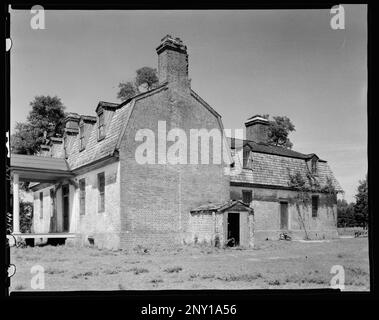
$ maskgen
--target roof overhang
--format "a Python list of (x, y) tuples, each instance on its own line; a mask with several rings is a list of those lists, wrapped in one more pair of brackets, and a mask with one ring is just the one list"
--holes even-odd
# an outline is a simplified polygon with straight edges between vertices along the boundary
[(230, 200), (230, 201), (223, 203), (209, 203), (201, 206), (190, 211), (191, 214), (212, 213), (222, 213), (226, 211), (235, 211), (237, 212), (246, 211), (250, 213), (253, 213), (254, 211), (249, 205), (245, 203), (240, 200)]
[(60, 179), (68, 178), (72, 178), (74, 175), (69, 168), (67, 163), (65, 159), (60, 158), (46, 157), (30, 155), (11, 154), (10, 165), (11, 163), (10, 170), (13, 173), (18, 173), (20, 181), (39, 182), (53, 182)]

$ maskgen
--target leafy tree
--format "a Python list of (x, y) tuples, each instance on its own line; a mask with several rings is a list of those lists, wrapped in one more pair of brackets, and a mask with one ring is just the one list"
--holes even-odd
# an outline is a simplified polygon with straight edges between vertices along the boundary
[(126, 100), (134, 96), (138, 93), (138, 90), (135, 85), (131, 82), (128, 82), (124, 83), (119, 83), (119, 91), (117, 95), (117, 98), (121, 100)]
[(353, 227), (358, 226), (356, 219), (354, 207), (354, 203), (347, 203), (347, 201), (343, 199), (342, 200), (338, 199), (337, 202), (337, 226), (340, 227)]
[(268, 118), (271, 117), (267, 114), (262, 116), (269, 120), (269, 134), (268, 132), (269, 139), (268, 143), (272, 145), (279, 146), (290, 149), (292, 148), (293, 144), (288, 137), (291, 132), (295, 130), (295, 126), (288, 117), (284, 116), (274, 116), (272, 121)]
[(363, 180), (359, 180), (358, 192), (355, 197), (356, 199), (356, 203), (354, 207), (357, 222), (358, 222), (360, 226), (367, 227), (368, 221), (368, 192), (367, 177)]
[(45, 139), (56, 134), (62, 134), (63, 130), (63, 122), (65, 115), (64, 111), (65, 107), (57, 96), (52, 97), (50, 96), (44, 96), (36, 96), (32, 102), (30, 102), (32, 109), (29, 113), (26, 122), (17, 122), (15, 128), (15, 132), (11, 137), (11, 149), (13, 153), (24, 154), (34, 154), (38, 152), (42, 143), (46, 140)]
[(150, 90), (154, 88), (158, 83), (158, 78), (156, 69), (151, 68), (146, 66), (136, 70), (136, 75), (134, 81), (130, 81), (119, 83), (119, 90), (117, 94), (117, 98), (121, 100), (126, 100), (146, 90)]
[(158, 83), (157, 70), (149, 67), (142, 67), (136, 71), (136, 77), (135, 82), (137, 87), (139, 87), (142, 85), (146, 85), (146, 90), (150, 90)]

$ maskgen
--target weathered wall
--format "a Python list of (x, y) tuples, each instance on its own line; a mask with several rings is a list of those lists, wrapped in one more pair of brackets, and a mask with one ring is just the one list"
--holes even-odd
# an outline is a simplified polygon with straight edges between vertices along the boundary
[[(69, 233), (75, 233), (79, 236), (76, 240), (83, 244), (88, 243), (88, 236), (94, 237), (96, 247), (114, 249), (119, 247), (120, 217), (120, 186), (119, 161), (75, 177), (75, 181), (78, 185), (80, 179), (86, 178), (86, 206), (85, 215), (80, 215), (79, 206), (79, 189), (70, 184), (69, 189), (70, 194), (69, 201)], [(50, 194), (50, 190), (54, 187), (52, 186), (34, 192), (34, 207), (33, 228), (35, 233), (48, 233), (50, 229), (52, 210)], [(101, 213), (98, 212), (98, 201), (97, 174), (101, 172), (105, 172), (105, 211)], [(63, 232), (63, 217), (62, 188), (58, 188), (56, 196), (57, 220), (57, 232)], [(41, 191), (44, 195), (43, 219), (40, 219), (40, 207), (39, 194)]]
[(267, 239), (278, 239), (281, 232), (280, 227), (280, 201), (288, 201), (288, 209), (289, 221), (288, 232), (295, 238), (304, 239), (306, 234), (312, 239), (316, 239), (333, 238), (338, 236), (336, 222), (337, 224), (337, 211), (336, 202), (330, 199), (330, 197), (324, 194), (318, 194), (320, 198), (317, 218), (312, 216), (312, 212), (311, 203), (307, 206), (302, 206), (296, 198), (298, 192), (289, 190), (258, 188), (254, 188), (231, 186), (231, 199), (242, 199), (242, 190), (252, 190), (253, 200), (250, 206), (254, 209), (255, 227), (255, 238), (258, 240)]
[(223, 214), (209, 213), (198, 213), (196, 214), (191, 214), (189, 222), (189, 229), (192, 234), (191, 242), (196, 243), (201, 243), (214, 244), (216, 236), (217, 235), (219, 239), (221, 244), (224, 242), (224, 231)]
[[(49, 193), (50, 188), (46, 188), (34, 193), (33, 206), (33, 224), (32, 229), (34, 233), (48, 233), (50, 226), (50, 218), (52, 213), (51, 210), (51, 201)], [(40, 200), (39, 196), (40, 192), (43, 192), (43, 215), (41, 219), (40, 215), (41, 214), (40, 207)]]
[[(190, 221), (190, 226), (189, 230), (191, 231), (193, 239), (191, 242), (214, 244), (216, 235), (218, 236), (221, 245), (226, 244), (227, 236), (227, 221), (229, 212), (225, 212), (223, 213), (201, 213), (191, 214)], [(254, 231), (255, 227), (254, 222), (254, 215), (245, 211), (239, 212), (240, 222), (240, 246), (250, 247), (254, 247)], [(232, 210), (230, 214), (235, 214)]]
[[(165, 164), (138, 164), (135, 159), (135, 149), (142, 143), (134, 140), (138, 130), (149, 128), (155, 133), (156, 141), (155, 159), (157, 163), (158, 121), (166, 121), (167, 132), (172, 128), (180, 128), (184, 130), (189, 138), (189, 129), (196, 128), (204, 128), (209, 130), (215, 128), (221, 129), (216, 117), (191, 96), (180, 96), (167, 89), (136, 102), (123, 138), (120, 150), (121, 194), (123, 195), (121, 203), (122, 246), (131, 246), (164, 243), (168, 245), (180, 243), (184, 240), (188, 242), (192, 239), (189, 229), (190, 210), (208, 202), (221, 202), (229, 200), (229, 178), (223, 174), (223, 166), (215, 164), (200, 164), (196, 165), (186, 164), (177, 165)], [(190, 151), (188, 143), (187, 150), (189, 164)], [(172, 142), (167, 142), (168, 148)]]
[[(80, 189), (76, 188), (72, 223), (72, 230), (81, 235), (81, 239), (84, 243), (88, 243), (88, 236), (93, 237), (96, 247), (114, 249), (119, 247), (119, 233), (121, 229), (120, 214), (120, 163), (116, 162), (107, 165), (99, 169), (93, 170), (87, 173), (78, 176), (74, 179), (78, 184), (80, 179), (86, 178), (86, 209), (84, 215), (80, 215), (79, 202)], [(105, 175), (105, 212), (98, 212), (98, 197), (97, 174), (103, 172)]]

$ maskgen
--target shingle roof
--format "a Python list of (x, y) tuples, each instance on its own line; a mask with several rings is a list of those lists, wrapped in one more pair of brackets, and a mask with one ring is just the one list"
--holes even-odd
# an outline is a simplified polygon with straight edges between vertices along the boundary
[[(227, 139), (232, 149), (236, 147), (246, 146), (250, 146), (251, 150), (254, 152), (264, 153), (283, 156), (296, 158), (303, 159), (308, 159), (312, 158), (315, 154), (305, 154), (289, 149), (278, 146), (268, 145), (270, 144), (259, 143), (249, 140), (244, 140), (232, 138), (227, 137)], [(323, 162), (324, 160), (319, 159)]]
[(155, 94), (166, 87), (168, 83), (165, 83), (154, 89), (137, 95), (119, 104), (100, 101), (98, 106), (104, 107), (111, 107), (114, 111), (109, 123), (106, 126), (105, 138), (99, 141), (98, 142), (97, 125), (95, 124), (89, 127), (86, 133), (86, 145), (84, 150), (80, 151), (80, 142), (79, 135), (75, 136), (67, 140), (66, 150), (69, 156), (67, 161), (71, 169), (73, 170), (108, 156), (114, 155), (115, 151), (117, 150), (119, 141), (123, 134), (123, 130), (127, 124), (130, 115), (135, 101), (149, 95)]
[[(251, 152), (251, 168), (248, 169), (242, 168), (242, 147), (238, 150), (232, 150), (232, 157), (234, 161), (234, 166), (231, 170), (231, 183), (233, 184), (244, 183), (256, 185), (290, 188), (290, 176), (299, 172), (306, 182), (308, 180), (306, 175), (310, 173), (305, 158), (284, 156), (280, 154), (276, 153)], [(328, 178), (330, 178), (336, 190), (341, 192), (342, 190), (331, 169), (326, 161), (317, 161), (317, 174), (315, 177), (321, 186), (325, 186)]]
[(253, 209), (249, 207), (250, 206), (244, 203), (240, 200), (231, 200), (223, 203), (208, 203), (200, 206), (190, 211), (191, 213), (202, 212), (222, 212), (226, 210), (236, 206), (237, 205), (241, 206), (244, 210), (251, 211), (253, 211)]
[(100, 107), (110, 109), (108, 108), (115, 109), (121, 107), (121, 104), (119, 103), (115, 103), (103, 101), (99, 101), (99, 102), (95, 110), (97, 113), (97, 111)]
[(106, 127), (106, 134), (104, 139), (98, 141), (97, 129), (96, 125), (91, 126), (86, 133), (87, 137), (87, 141), (85, 149), (79, 152), (80, 146), (80, 140), (78, 137), (68, 140), (67, 147), (67, 152), (69, 155), (68, 159), (67, 159), (71, 169), (75, 169), (79, 167), (90, 163), (99, 159), (113, 154), (119, 137), (122, 131), (123, 126), (126, 122), (131, 109), (130, 104), (116, 110), (115, 111), (110, 122)]

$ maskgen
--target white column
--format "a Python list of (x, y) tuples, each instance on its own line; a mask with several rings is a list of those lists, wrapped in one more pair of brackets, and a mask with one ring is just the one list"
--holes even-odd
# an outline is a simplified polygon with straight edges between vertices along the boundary
[(19, 209), (19, 175), (18, 173), (14, 173), (13, 180), (13, 233), (20, 233), (20, 228)]

